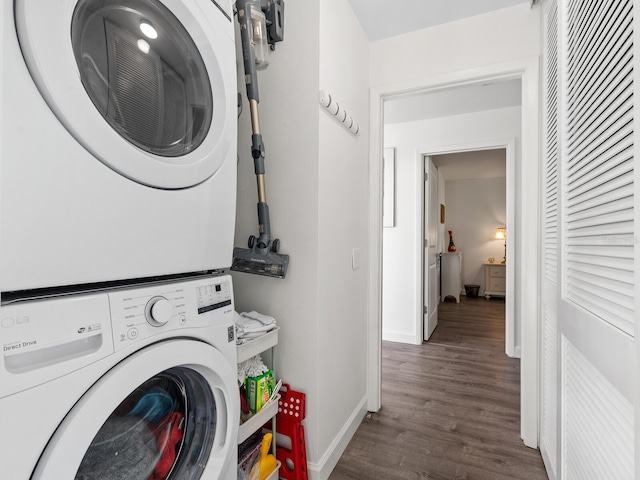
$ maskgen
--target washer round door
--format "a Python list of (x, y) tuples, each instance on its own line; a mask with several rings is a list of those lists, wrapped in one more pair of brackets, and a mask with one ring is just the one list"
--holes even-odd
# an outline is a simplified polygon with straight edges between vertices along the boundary
[(236, 84), (235, 53), (232, 19), (211, 1), (175, 0), (16, 0), (16, 27), (25, 62), (38, 89), (51, 110), (74, 138), (95, 157), (117, 172), (141, 184), (164, 189), (186, 188), (203, 182), (217, 171), (225, 160), (235, 161), (234, 147), (237, 128), (235, 106)]
[(84, 480), (165, 480), (228, 479), (230, 470), (235, 475), (235, 465), (239, 411), (235, 373), (222, 354), (212, 346), (195, 340), (170, 340), (149, 346), (120, 362), (91, 387), (64, 419), (47, 446), (31, 478), (35, 480), (44, 480), (54, 478)]

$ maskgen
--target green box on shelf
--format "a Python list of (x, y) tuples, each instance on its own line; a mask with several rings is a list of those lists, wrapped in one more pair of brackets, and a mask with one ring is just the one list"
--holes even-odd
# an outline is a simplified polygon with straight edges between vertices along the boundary
[(250, 377), (246, 378), (245, 383), (246, 398), (251, 412), (255, 413), (259, 412), (269, 399), (275, 387), (273, 371), (269, 370), (258, 377)]

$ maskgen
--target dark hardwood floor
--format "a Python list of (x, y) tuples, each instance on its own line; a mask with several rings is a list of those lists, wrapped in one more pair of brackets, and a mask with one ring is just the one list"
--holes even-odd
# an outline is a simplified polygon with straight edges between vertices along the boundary
[(418, 346), (383, 341), (382, 357), (382, 409), (363, 421), (331, 475), (329, 480), (398, 479), (476, 479), (481, 480), (548, 479), (539, 451), (526, 447), (520, 438), (519, 401), (520, 361), (504, 355), (504, 300), (493, 298), (488, 301), (483, 298), (469, 299), (462, 297), (461, 303), (445, 302), (439, 306), (439, 323), (429, 342)]

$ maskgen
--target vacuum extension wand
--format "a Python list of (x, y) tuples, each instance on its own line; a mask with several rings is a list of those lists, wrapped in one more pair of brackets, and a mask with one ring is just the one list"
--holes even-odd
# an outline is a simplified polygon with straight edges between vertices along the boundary
[(290, 256), (279, 254), (279, 239), (271, 240), (271, 234), (269, 210), (266, 198), (265, 169), (265, 150), (260, 128), (259, 113), (259, 97), (256, 60), (252, 38), (253, 21), (251, 17), (252, 0), (238, 0), (237, 3), (244, 63), (246, 89), (249, 102), (252, 131), (252, 140), (251, 151), (257, 183), (258, 201), (257, 208), (259, 228), (259, 237), (251, 235), (248, 240), (248, 249), (234, 247), (233, 260), (231, 270), (280, 278), (285, 278)]

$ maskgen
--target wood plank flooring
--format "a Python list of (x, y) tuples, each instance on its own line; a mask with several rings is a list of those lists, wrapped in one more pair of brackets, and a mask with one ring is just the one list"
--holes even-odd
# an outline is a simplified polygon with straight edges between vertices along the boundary
[(493, 298), (488, 301), (483, 298), (469, 299), (462, 297), (462, 303), (444, 302), (439, 306), (439, 323), (430, 341), (418, 346), (383, 341), (382, 357), (382, 409), (363, 421), (328, 480), (399, 479), (474, 479), (478, 480), (547, 479), (539, 451), (525, 446), (520, 438), (519, 401), (520, 361), (504, 355), (504, 300)]

